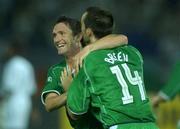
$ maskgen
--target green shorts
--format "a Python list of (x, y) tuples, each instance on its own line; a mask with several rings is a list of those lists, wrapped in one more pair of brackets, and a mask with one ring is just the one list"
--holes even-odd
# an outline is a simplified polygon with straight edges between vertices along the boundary
[(110, 129), (159, 129), (155, 123), (129, 123), (127, 124), (123, 124), (115, 125), (109, 128)]
[(79, 119), (78, 120), (74, 120), (70, 119), (69, 115), (68, 117), (71, 125), (74, 129), (103, 129), (103, 127), (101, 123), (90, 113), (89, 112), (83, 116)]

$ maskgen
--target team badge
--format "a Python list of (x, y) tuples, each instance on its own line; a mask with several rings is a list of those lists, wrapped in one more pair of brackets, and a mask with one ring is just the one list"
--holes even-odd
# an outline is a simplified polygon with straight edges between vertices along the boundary
[(50, 82), (52, 82), (52, 77), (48, 77), (47, 81)]

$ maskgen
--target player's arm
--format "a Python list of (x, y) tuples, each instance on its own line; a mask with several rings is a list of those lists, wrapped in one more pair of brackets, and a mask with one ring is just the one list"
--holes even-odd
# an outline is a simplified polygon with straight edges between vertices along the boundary
[(153, 96), (152, 100), (152, 104), (154, 108), (158, 107), (160, 103), (167, 101), (166, 100), (158, 94), (154, 96)]
[(177, 62), (172, 69), (170, 76), (167, 83), (164, 87), (159, 93), (159, 95), (160, 95), (166, 99), (166, 100), (170, 100), (174, 98), (180, 91), (180, 83), (179, 79), (180, 71), (180, 62)]
[(82, 66), (82, 62), (85, 57), (91, 52), (97, 50), (104, 49), (108, 49), (124, 45), (128, 44), (128, 40), (127, 36), (119, 34), (112, 34), (108, 35), (100, 39), (95, 42), (88, 45), (81, 50), (74, 58), (75, 64), (77, 68), (79, 65)]
[(68, 93), (64, 93), (60, 95), (59, 95), (55, 93), (48, 93), (45, 99), (45, 107), (48, 112), (50, 112), (62, 107), (63, 106), (66, 104), (67, 94)]
[(152, 98), (152, 101), (153, 107), (157, 107), (160, 103), (173, 99), (178, 92), (180, 92), (180, 85), (179, 81), (180, 69), (180, 62), (179, 62), (177, 63), (176, 63), (172, 71), (169, 79), (167, 83), (164, 87), (157, 95)]
[(55, 110), (59, 108), (60, 108), (66, 104), (67, 95), (67, 91), (70, 85), (70, 84), (72, 81), (71, 68), (68, 72), (66, 68), (63, 68), (65, 69), (61, 72), (60, 81), (61, 79), (61, 84), (63, 88), (65, 93), (64, 93), (60, 95), (59, 95), (55, 93), (50, 93), (46, 96), (45, 103), (45, 107), (48, 112), (51, 111)]
[(71, 83), (73, 79), (72, 75), (72, 71), (70, 67), (68, 71), (67, 70), (65, 67), (64, 69), (61, 73), (60, 80), (61, 80), (61, 84), (65, 92), (67, 92)]
[(41, 94), (41, 100), (43, 104), (44, 105), (46, 110), (49, 112), (57, 109), (60, 108), (65, 105), (67, 97), (66, 93), (65, 93), (61, 84), (59, 85), (60, 81), (59, 83), (60, 78), (58, 74), (55, 74), (54, 69), (54, 67), (51, 67), (48, 71), (46, 83), (45, 84)]
[(112, 48), (128, 44), (128, 40), (127, 36), (120, 34), (112, 34), (108, 35), (100, 39), (95, 42), (88, 45), (85, 47), (89, 47), (89, 50), (92, 51), (101, 49), (105, 49)]

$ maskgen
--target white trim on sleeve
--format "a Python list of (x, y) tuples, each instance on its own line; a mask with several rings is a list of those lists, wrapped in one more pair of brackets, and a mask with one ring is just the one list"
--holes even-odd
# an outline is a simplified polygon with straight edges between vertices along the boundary
[(43, 96), (45, 95), (43, 94), (51, 93), (55, 93), (59, 95), (62, 95), (56, 90), (47, 90), (49, 91), (42, 92), (41, 97), (41, 101), (43, 104), (44, 105), (45, 105), (45, 101)]
[(167, 100), (170, 100), (170, 97), (166, 94), (163, 92), (161, 91), (158, 93), (160, 97), (161, 96), (163, 99)]

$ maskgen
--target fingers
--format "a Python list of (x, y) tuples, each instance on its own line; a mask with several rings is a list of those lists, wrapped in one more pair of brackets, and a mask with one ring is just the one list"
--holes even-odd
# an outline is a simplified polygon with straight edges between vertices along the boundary
[(83, 65), (83, 61), (86, 56), (90, 53), (90, 51), (88, 47), (83, 48), (75, 57), (76, 65), (76, 67), (80, 68), (79, 67), (81, 68)]
[(75, 64), (75, 73), (77, 74), (79, 71), (79, 59), (76, 59)]
[(74, 66), (76, 73), (78, 73), (80, 68), (82, 68), (83, 63), (83, 59), (82, 56), (78, 56), (78, 55), (74, 57)]
[(61, 83), (64, 79), (64, 73), (65, 72), (61, 71), (61, 75), (60, 77)]
[(63, 71), (61, 71), (61, 75), (60, 78), (61, 82), (64, 80), (68, 73), (67, 72), (66, 68), (65, 67)]
[(68, 74), (66, 67), (64, 69), (64, 76), (65, 78)]
[(79, 64), (78, 62), (80, 61), (78, 59), (76, 55), (73, 59), (73, 67), (75, 70), (74, 74), (75, 73), (76, 74), (78, 70)]
[(70, 66), (69, 69), (67, 71), (66, 77), (70, 78), (71, 80), (72, 76), (72, 68)]
[(81, 67), (82, 66), (81, 59), (82, 56), (81, 53), (78, 53), (74, 58), (75, 66), (76, 72), (79, 71), (79, 67)]
[(69, 87), (71, 82), (72, 82), (73, 78), (72, 77), (71, 70), (69, 67), (68, 71), (65, 67), (61, 72), (61, 74), (60, 78), (61, 84), (65, 92), (66, 91), (67, 91)]
[(80, 58), (79, 63), (80, 68), (82, 68), (83, 62), (83, 58)]
[(68, 71), (65, 67), (64, 70), (62, 72), (62, 79), (64, 79), (68, 77), (72, 77), (72, 68), (70, 67), (69, 66)]
[(60, 78), (61, 83), (63, 80), (61, 75)]

